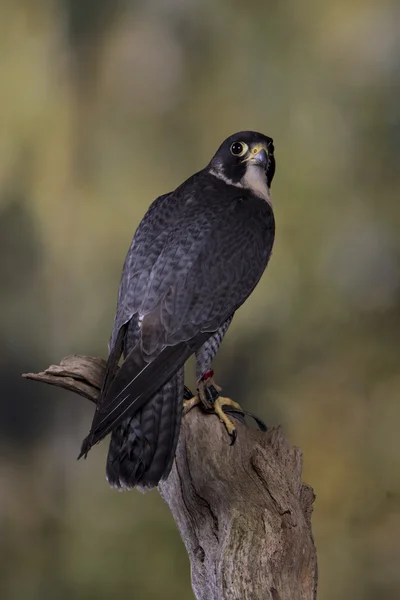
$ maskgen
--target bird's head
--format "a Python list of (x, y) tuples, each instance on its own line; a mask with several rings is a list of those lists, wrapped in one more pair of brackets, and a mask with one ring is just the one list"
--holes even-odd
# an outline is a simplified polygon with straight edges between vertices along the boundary
[(249, 131), (242, 131), (227, 138), (221, 145), (208, 166), (209, 172), (229, 184), (249, 190), (255, 194), (269, 201), (269, 191), (275, 170), (274, 147), (272, 138), (266, 136), (260, 133)]

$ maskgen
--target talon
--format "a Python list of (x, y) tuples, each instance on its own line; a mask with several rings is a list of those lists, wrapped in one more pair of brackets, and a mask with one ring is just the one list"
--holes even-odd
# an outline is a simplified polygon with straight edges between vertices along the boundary
[(234, 424), (228, 416), (228, 414), (233, 415), (236, 413), (238, 420), (245, 424), (245, 415), (251, 416), (255, 421), (258, 427), (262, 431), (266, 431), (267, 428), (263, 421), (253, 414), (243, 410), (239, 404), (229, 398), (220, 397), (219, 392), (223, 389), (216, 384), (213, 378), (214, 374), (212, 370), (207, 370), (198, 384), (198, 393), (195, 397), (189, 388), (185, 385), (184, 392), (183, 415), (187, 414), (194, 406), (201, 404), (206, 411), (210, 413), (214, 412), (219, 418), (225, 427), (231, 439), (230, 446), (234, 445), (237, 439), (237, 431)]
[(238, 410), (242, 411), (242, 410), (239, 404), (229, 398), (218, 397), (214, 403), (213, 407), (215, 412), (218, 416), (225, 427), (231, 439), (230, 445), (233, 445), (235, 443), (237, 436), (237, 432), (234, 424), (226, 414), (223, 409), (224, 406), (230, 406)]
[(203, 376), (198, 385), (198, 398), (207, 412), (214, 412), (219, 418), (225, 427), (231, 439), (230, 445), (234, 444), (237, 438), (237, 432), (235, 426), (223, 409), (224, 406), (228, 406), (243, 415), (243, 411), (239, 404), (229, 398), (221, 397), (219, 394), (222, 388), (216, 384), (213, 378), (214, 372), (209, 369)]

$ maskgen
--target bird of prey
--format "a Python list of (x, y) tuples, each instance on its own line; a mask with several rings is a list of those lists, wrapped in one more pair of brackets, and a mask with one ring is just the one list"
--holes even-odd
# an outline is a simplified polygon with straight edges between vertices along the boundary
[(234, 401), (219, 396), (220, 389), (214, 382), (211, 364), (236, 311), (253, 291), (268, 263), (274, 242), (275, 224), (269, 191), (275, 170), (273, 139), (257, 132), (245, 131), (232, 135), (223, 142), (208, 165), (171, 192), (157, 198), (151, 205), (137, 229), (125, 260), (119, 290), (116, 316), (110, 342), (105, 378), (89, 434), (82, 444), (80, 457), (87, 454), (91, 447), (111, 432), (106, 471), (110, 486), (126, 489), (134, 487), (152, 488), (169, 475), (177, 446), (183, 409), (184, 389), (184, 363), (195, 353), (198, 394), (187, 402), (189, 408), (199, 401), (218, 415), (234, 440), (235, 426), (222, 409), (223, 404), (239, 407)]

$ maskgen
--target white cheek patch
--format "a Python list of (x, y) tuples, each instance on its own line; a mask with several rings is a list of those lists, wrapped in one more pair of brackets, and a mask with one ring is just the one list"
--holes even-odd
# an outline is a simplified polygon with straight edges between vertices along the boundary
[(220, 170), (217, 171), (213, 169), (209, 169), (209, 173), (214, 176), (225, 182), (226, 184), (236, 186), (234, 187), (244, 188), (244, 185), (240, 182), (234, 182), (223, 174)]
[(266, 201), (272, 207), (271, 200), (265, 172), (262, 168), (256, 165), (248, 164), (245, 174), (241, 181), (235, 182), (225, 176), (222, 170), (209, 169), (209, 173), (223, 181), (227, 184), (243, 189), (248, 189), (252, 191), (252, 193)]
[(271, 205), (271, 200), (265, 172), (264, 169), (259, 166), (251, 164), (248, 164), (247, 167), (246, 172), (242, 180), (243, 187), (249, 189), (256, 195), (264, 199), (267, 203)]

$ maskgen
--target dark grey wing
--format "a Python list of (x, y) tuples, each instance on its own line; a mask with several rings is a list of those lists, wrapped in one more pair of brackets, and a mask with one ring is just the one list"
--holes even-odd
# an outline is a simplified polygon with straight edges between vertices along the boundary
[(101, 399), (105, 397), (109, 387), (116, 373), (121, 354), (127, 355), (127, 347), (131, 350), (140, 337), (140, 330), (137, 312), (135, 308), (135, 298), (141, 298), (142, 290), (146, 287), (150, 273), (168, 239), (169, 231), (168, 223), (173, 223), (179, 210), (179, 204), (170, 199), (171, 193), (159, 197), (152, 203), (138, 227), (135, 233), (124, 263), (118, 294), (117, 309), (115, 317), (113, 330), (109, 344), (109, 355), (106, 367), (106, 373), (101, 394)]
[[(157, 378), (165, 382), (177, 369), (171, 367), (175, 362), (182, 363), (196, 350), (194, 346), (183, 344), (174, 348), (165, 348), (158, 362), (157, 372), (147, 370), (149, 356), (143, 354), (141, 336), (145, 337), (149, 329), (149, 318), (155, 317), (154, 313), (147, 315), (145, 327), (142, 327), (142, 318), (139, 314), (138, 307), (144, 297), (148, 297), (149, 281), (154, 279), (154, 265), (162, 263), (164, 249), (173, 238), (172, 234), (182, 220), (182, 209), (187, 201), (184, 195), (174, 194), (162, 195), (152, 203), (136, 231), (124, 264), (118, 296), (117, 310), (114, 322), (114, 326), (109, 345), (109, 353), (104, 381), (89, 435), (83, 443), (81, 455), (86, 454), (91, 445), (106, 435), (113, 427), (116, 419), (121, 422), (125, 414), (119, 402), (126, 403), (125, 387), (141, 373), (141, 383), (150, 392), (156, 392), (160, 387)], [(118, 364), (122, 353), (127, 359), (118, 371)]]
[(274, 220), (272, 209), (262, 200), (244, 199), (240, 195), (221, 199), (217, 196), (215, 200), (204, 205), (200, 201), (181, 207), (174, 227), (168, 231), (168, 240), (146, 278), (146, 284), (135, 297), (130, 307), (142, 320), (142, 341), (145, 354), (152, 355), (165, 346), (171, 346), (194, 338), (200, 333), (215, 331), (250, 294), (261, 277), (270, 256), (274, 239)]
[(114, 324), (109, 346), (110, 352), (115, 345), (120, 328), (131, 319), (135, 312), (135, 298), (140, 297), (142, 289), (146, 286), (149, 275), (162, 250), (167, 242), (171, 226), (179, 213), (180, 203), (174, 202), (173, 194), (169, 193), (159, 197), (151, 204), (135, 233), (124, 263), (118, 295), (117, 308)]
[[(118, 341), (120, 328), (130, 319), (137, 319), (141, 338), (128, 355), (97, 407), (91, 431), (82, 449), (83, 453), (103, 437), (129, 414), (134, 414), (184, 363), (208, 338), (244, 301), (255, 287), (268, 261), (274, 237), (274, 222), (271, 209), (265, 202), (238, 196), (226, 197), (217, 195), (206, 203), (188, 191), (180, 196), (178, 192), (163, 199), (155, 214), (157, 225), (149, 225), (149, 236), (153, 243), (149, 246), (148, 239), (141, 241), (137, 232), (133, 245), (135, 256), (128, 256), (125, 265), (111, 353)], [(163, 230), (157, 226), (161, 221), (165, 224)], [(140, 224), (145, 229), (146, 223)]]

